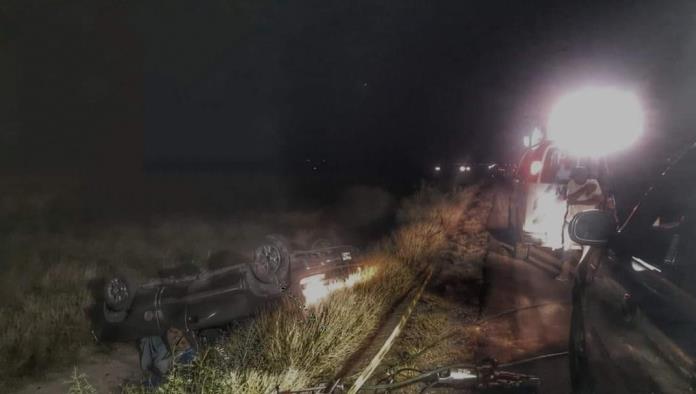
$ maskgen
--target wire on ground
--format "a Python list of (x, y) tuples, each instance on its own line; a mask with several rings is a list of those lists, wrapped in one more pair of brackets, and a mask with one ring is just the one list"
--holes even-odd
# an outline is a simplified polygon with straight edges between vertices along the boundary
[(354, 394), (358, 392), (371, 376), (377, 367), (378, 367), (405, 326), (432, 275), (432, 270), (429, 269), (422, 283), (396, 326), (388, 338), (377, 353), (372, 359), (365, 369), (361, 372), (355, 382), (348, 391), (348, 394)]

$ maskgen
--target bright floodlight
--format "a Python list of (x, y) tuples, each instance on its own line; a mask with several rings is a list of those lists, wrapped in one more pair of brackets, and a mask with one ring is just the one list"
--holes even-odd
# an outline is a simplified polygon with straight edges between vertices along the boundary
[(603, 88), (593, 87), (580, 90), (562, 97), (552, 109), (548, 124), (548, 137), (560, 148), (573, 155), (580, 156), (601, 156), (621, 150), (633, 144), (643, 133), (644, 119), (640, 104), (636, 96), (628, 92), (613, 88)]

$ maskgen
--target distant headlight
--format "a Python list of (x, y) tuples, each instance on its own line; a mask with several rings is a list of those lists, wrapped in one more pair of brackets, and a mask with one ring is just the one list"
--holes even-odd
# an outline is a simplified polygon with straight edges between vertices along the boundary
[(439, 172), (441, 171), (441, 167), (439, 166), (435, 166), (434, 169), (435, 172)]
[(461, 165), (463, 166), (459, 166), (458, 170), (460, 171), (458, 172), (470, 172), (471, 170), (471, 166), (465, 165)]

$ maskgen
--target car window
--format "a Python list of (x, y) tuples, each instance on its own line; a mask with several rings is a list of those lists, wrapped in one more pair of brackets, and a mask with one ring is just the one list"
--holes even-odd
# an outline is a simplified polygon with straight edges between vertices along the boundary
[(685, 210), (694, 201), (696, 190), (696, 151), (690, 149), (679, 160), (665, 168), (652, 182), (652, 186), (647, 190), (637, 206), (635, 212), (628, 219), (624, 227), (644, 227), (647, 221), (651, 223), (661, 214), (673, 216), (681, 210)]
[(687, 241), (693, 234), (693, 224), (696, 219), (696, 155), (692, 151), (679, 161), (671, 166), (657, 178), (653, 186), (647, 193), (641, 202), (639, 207), (626, 227), (627, 234), (635, 240), (633, 251), (635, 256), (653, 264), (660, 265), (677, 258), (673, 255), (677, 247), (681, 254), (692, 254)]

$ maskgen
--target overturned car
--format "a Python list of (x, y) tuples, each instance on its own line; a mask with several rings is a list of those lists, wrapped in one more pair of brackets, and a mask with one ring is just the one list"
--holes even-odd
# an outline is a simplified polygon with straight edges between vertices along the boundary
[(310, 250), (289, 250), (288, 243), (279, 236), (268, 237), (267, 242), (257, 248), (249, 261), (234, 262), (221, 268), (201, 271), (195, 274), (155, 279), (140, 283), (125, 275), (118, 275), (106, 280), (103, 291), (103, 301), (99, 302), (93, 315), (95, 322), (95, 335), (101, 340), (131, 340), (144, 337), (161, 335), (171, 328), (177, 328), (192, 337), (201, 330), (223, 328), (236, 321), (251, 316), (264, 304), (278, 298), (286, 292), (301, 294), (302, 280), (308, 278), (330, 279), (346, 275), (358, 269), (357, 249), (351, 246), (332, 246), (325, 241), (315, 242)]

